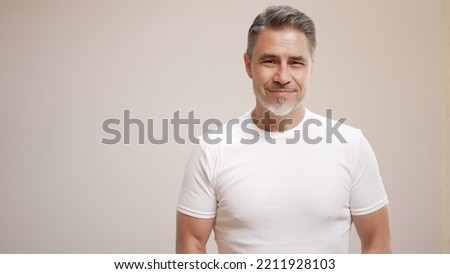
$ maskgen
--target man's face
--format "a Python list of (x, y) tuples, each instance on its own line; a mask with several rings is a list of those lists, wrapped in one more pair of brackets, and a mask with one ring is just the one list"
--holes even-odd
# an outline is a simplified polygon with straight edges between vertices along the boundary
[(244, 59), (248, 75), (253, 81), (253, 87), (256, 98), (256, 110), (260, 113), (269, 110), (276, 116), (285, 116), (296, 110), (301, 106), (307, 90), (312, 68), (312, 59), (305, 34), (293, 29), (284, 29), (280, 30), (264, 29), (259, 35), (253, 48), (252, 58), (245, 54)]

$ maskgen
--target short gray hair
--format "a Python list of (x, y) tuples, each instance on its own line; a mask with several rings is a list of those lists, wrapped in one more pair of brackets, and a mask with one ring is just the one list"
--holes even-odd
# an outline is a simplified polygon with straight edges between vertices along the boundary
[(259, 34), (266, 28), (270, 29), (279, 30), (288, 28), (292, 28), (305, 34), (307, 38), (311, 55), (313, 57), (316, 46), (315, 26), (313, 21), (305, 14), (289, 6), (280, 5), (278, 6), (271, 6), (267, 8), (255, 18), (248, 32), (247, 53), (251, 59), (254, 45)]

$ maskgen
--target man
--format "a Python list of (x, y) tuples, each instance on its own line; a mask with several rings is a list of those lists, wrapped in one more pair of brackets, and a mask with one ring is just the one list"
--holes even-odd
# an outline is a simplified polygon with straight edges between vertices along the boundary
[[(247, 74), (252, 79), (256, 102), (255, 108), (232, 124), (228, 123), (222, 133), (204, 137), (189, 158), (179, 199), (177, 217), (177, 253), (206, 253), (205, 246), (212, 230), (220, 253), (348, 253), (349, 232), (353, 221), (361, 241), (362, 253), (391, 253), (391, 243), (387, 199), (374, 154), (360, 130), (333, 122), (304, 108), (303, 103), (310, 79), (316, 42), (314, 23), (303, 13), (288, 6), (272, 6), (256, 17), (248, 33), (248, 46), (244, 58)], [(339, 126), (339, 134), (330, 135), (328, 131), (330, 127), (335, 129)], [(303, 139), (296, 137), (298, 132), (303, 132)]]

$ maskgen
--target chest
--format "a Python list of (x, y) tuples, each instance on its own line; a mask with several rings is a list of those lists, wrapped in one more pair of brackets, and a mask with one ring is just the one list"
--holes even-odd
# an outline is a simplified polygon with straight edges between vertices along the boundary
[(327, 146), (294, 147), (288, 145), (284, 146), (270, 146), (263, 149), (243, 147), (227, 151), (223, 155), (223, 160), (220, 171), (217, 175), (215, 184), (218, 203), (218, 218), (222, 212), (224, 216), (232, 216), (235, 221), (243, 220), (258, 223), (263, 223), (269, 219), (288, 219), (294, 216), (300, 216), (309, 222), (320, 222), (334, 218), (342, 218), (343, 214), (348, 215), (351, 179), (349, 159), (346, 153)]

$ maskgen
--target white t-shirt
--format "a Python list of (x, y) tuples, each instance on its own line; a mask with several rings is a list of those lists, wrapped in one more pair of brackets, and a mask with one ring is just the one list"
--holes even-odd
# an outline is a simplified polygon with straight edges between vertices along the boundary
[[(327, 123), (336, 127), (335, 122), (305, 109), (305, 116), (299, 125), (287, 131), (270, 133), (270, 138), (252, 122), (250, 111), (240, 118), (238, 123), (230, 123), (224, 125), (222, 133), (205, 135), (193, 151), (188, 161), (178, 203), (178, 211), (197, 218), (215, 218), (214, 232), (219, 253), (347, 253), (351, 223), (351, 215), (362, 215), (372, 213), (388, 203), (375, 156), (369, 144), (359, 129), (342, 124), (337, 129), (344, 139), (344, 143), (334, 134), (327, 140)], [(250, 141), (254, 144), (244, 144)]]

